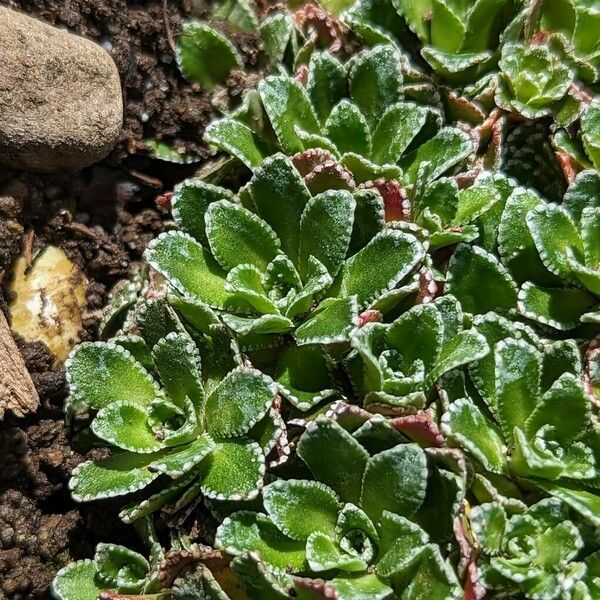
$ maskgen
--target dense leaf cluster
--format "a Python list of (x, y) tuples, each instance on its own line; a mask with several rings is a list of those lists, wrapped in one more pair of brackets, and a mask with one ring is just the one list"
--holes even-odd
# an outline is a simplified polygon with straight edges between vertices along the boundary
[(59, 599), (134, 598), (405, 600), (508, 598), (579, 600), (600, 599), (600, 171), (600, 108), (595, 96), (599, 65), (599, 6), (582, 0), (358, 0), (256, 12), (242, 0), (225, 0), (212, 15), (224, 25), (218, 31), (204, 23), (188, 25), (179, 42), (178, 60), (185, 76), (208, 88), (219, 84), (241, 64), (226, 27), (253, 32), (261, 38), (270, 71), (235, 109), (207, 127), (205, 140), (219, 154), (213, 163), (177, 187), (172, 198), (173, 227), (148, 245), (141, 275), (115, 292), (100, 331), (104, 341), (79, 345), (66, 363), (71, 393), (66, 411), (81, 448), (106, 447), (110, 453), (78, 465), (70, 482), (74, 499), (88, 501), (125, 496), (120, 517), (137, 528), (148, 546), (150, 559), (120, 546), (100, 544), (94, 558), (71, 564), (57, 574), (53, 589)]

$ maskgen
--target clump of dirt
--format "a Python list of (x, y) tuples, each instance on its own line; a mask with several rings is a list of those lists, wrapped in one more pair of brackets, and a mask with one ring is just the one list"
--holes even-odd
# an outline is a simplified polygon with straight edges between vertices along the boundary
[[(201, 91), (197, 86), (186, 81), (179, 73), (174, 56), (174, 39), (181, 29), (183, 20), (206, 17), (210, 5), (204, 0), (143, 0), (136, 2), (123, 0), (0, 0), (0, 4), (4, 4), (98, 42), (112, 55), (121, 75), (125, 105), (125, 115), (122, 142), (113, 153), (113, 159), (145, 149), (143, 140), (153, 138), (167, 141), (177, 150), (206, 158), (208, 149), (201, 143), (204, 126), (217, 115), (217, 94)], [(254, 34), (231, 32), (239, 49), (246, 68), (256, 66), (259, 54), (258, 40)], [(222, 90), (228, 101), (236, 102), (249, 84), (241, 71), (236, 73)]]

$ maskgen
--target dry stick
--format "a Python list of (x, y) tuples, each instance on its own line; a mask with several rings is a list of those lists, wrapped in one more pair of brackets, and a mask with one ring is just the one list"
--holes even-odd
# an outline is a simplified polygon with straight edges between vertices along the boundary
[(6, 410), (11, 411), (16, 417), (22, 417), (36, 410), (39, 405), (39, 397), (20, 353), (15, 343), (4, 314), (0, 310), (0, 363), (1, 367), (0, 378), (0, 419), (2, 419)]

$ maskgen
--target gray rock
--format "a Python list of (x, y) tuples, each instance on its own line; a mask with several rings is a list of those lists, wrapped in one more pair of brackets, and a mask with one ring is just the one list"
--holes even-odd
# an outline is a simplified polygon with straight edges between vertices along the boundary
[(40, 172), (55, 172), (65, 170), (76, 170), (100, 160), (110, 152), (119, 138), (123, 117), (122, 93), (118, 71), (110, 55), (100, 46), (86, 39), (58, 29), (9, 9), (0, 6), (0, 161), (17, 169)]

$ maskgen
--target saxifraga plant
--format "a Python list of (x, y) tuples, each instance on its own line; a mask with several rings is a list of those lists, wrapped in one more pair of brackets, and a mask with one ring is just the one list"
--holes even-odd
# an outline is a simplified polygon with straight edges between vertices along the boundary
[[(324, 3), (353, 27), (365, 46), (346, 60), (326, 28), (298, 29), (299, 21), (280, 7), (259, 27), (274, 64), (283, 65), (248, 92), (241, 107), (207, 127), (206, 142), (225, 153), (227, 169), (214, 168), (178, 185), (171, 200), (174, 227), (149, 244), (140, 276), (115, 293), (100, 331), (106, 341), (80, 345), (66, 363), (71, 392), (67, 410), (80, 447), (105, 447), (110, 456), (84, 462), (74, 472), (70, 487), (77, 501), (128, 496), (120, 517), (142, 530), (151, 558), (114, 545), (100, 545), (93, 560), (74, 562), (58, 573), (53, 590), (60, 600), (135, 598), (163, 600), (247, 598), (255, 599), (424, 600), (503, 598), (538, 600), (594, 600), (600, 597), (600, 445), (599, 236), (598, 105), (593, 95), (598, 53), (589, 32), (598, 10), (581, 2), (399, 2)], [(237, 27), (257, 28), (245, 3), (227, 2), (214, 13)], [(192, 538), (186, 523), (196, 516), (208, 525)], [(155, 518), (170, 532), (159, 541), (149, 531)], [(416, 49), (428, 62), (416, 69)]]

